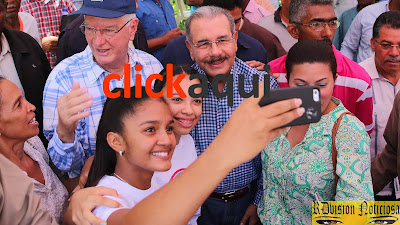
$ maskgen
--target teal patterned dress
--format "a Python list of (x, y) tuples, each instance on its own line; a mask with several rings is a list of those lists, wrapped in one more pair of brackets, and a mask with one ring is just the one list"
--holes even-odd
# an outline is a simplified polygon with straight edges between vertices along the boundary
[(303, 140), (291, 149), (289, 141), (286, 137), (287, 132), (272, 141), (261, 154), (263, 173), (263, 197), (260, 201), (258, 208), (258, 214), (263, 224), (312, 224), (312, 202), (318, 198), (325, 201), (373, 200), (373, 192), (370, 168), (370, 139), (363, 124), (356, 117), (344, 114), (336, 136), (336, 147), (338, 152), (336, 173), (340, 177), (335, 191), (334, 175), (331, 152), (332, 140), (332, 129), (337, 118), (344, 112), (348, 111), (337, 98), (331, 98), (338, 106), (328, 114), (322, 116), (319, 122), (310, 125)]

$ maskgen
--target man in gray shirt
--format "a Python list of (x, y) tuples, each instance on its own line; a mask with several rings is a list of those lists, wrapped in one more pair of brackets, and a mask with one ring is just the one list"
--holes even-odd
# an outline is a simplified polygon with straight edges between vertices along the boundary
[(277, 36), (282, 45), (284, 49), (288, 52), (291, 47), (296, 43), (297, 43), (297, 39), (293, 38), (289, 33), (287, 30), (287, 27), (289, 23), (289, 8), (290, 0), (281, 0), (282, 6), (277, 9), (274, 14), (268, 16), (261, 20), (258, 24), (274, 34), (276, 36)]

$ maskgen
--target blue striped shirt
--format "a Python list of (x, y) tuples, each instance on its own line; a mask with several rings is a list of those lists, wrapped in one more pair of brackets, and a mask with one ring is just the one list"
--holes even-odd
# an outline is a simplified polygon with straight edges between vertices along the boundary
[[(264, 79), (265, 72), (259, 71), (247, 65), (240, 59), (236, 58), (230, 74), (233, 76), (233, 107), (228, 106), (228, 102), (227, 97), (221, 99), (216, 97), (212, 91), (211, 85), (208, 81), (208, 97), (203, 99), (202, 105), (203, 111), (199, 121), (192, 131), (191, 134), (195, 142), (198, 156), (208, 147), (221, 130), (233, 112), (244, 99), (239, 94), (238, 84), (239, 76), (244, 76), (244, 89), (248, 94), (253, 88), (252, 79), (255, 74), (259, 75), (259, 81), (265, 80)], [(245, 163), (240, 165), (231, 171), (219, 185), (214, 192), (221, 192), (219, 193), (241, 189), (249, 185), (253, 181), (257, 179), (257, 192), (254, 200), (254, 204), (257, 205), (263, 193), (261, 173), (261, 159), (259, 154), (257, 157)], [(279, 88), (276, 79), (271, 77), (270, 80), (270, 88)], [(192, 66), (201, 74), (206, 74), (196, 63)], [(227, 87), (226, 84), (223, 91), (226, 91)]]
[[(82, 52), (74, 55), (64, 60), (57, 65), (50, 74), (45, 86), (43, 103), (44, 119), (43, 117), (44, 134), (49, 141), (48, 150), (50, 156), (56, 167), (62, 171), (69, 172), (69, 176), (72, 178), (79, 176), (83, 166), (87, 159), (95, 153), (96, 132), (106, 98), (103, 89), (103, 82), (106, 76), (110, 74), (94, 61), (92, 52), (89, 46)], [(62, 96), (70, 92), (75, 81), (79, 82), (81, 88), (88, 87), (88, 93), (93, 96), (93, 106), (89, 108), (90, 114), (89, 116), (78, 121), (78, 125), (75, 131), (75, 139), (73, 143), (63, 143), (59, 138), (56, 131), (58, 121), (57, 100)], [(163, 68), (157, 59), (147, 53), (134, 49), (129, 48), (128, 52), (131, 71), (131, 87), (135, 82), (135, 73), (142, 74), (142, 85), (144, 85), (146, 78), (152, 74), (158, 74)], [(122, 78), (120, 81), (114, 79), (110, 81), (109, 90), (119, 87), (124, 87), (124, 82)], [(136, 64), (142, 65), (142, 70), (137, 72), (133, 69)]]

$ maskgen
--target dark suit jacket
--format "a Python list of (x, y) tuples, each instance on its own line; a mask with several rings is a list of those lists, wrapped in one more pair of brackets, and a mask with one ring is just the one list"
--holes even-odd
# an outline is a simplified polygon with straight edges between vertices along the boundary
[(384, 134), (384, 137), (387, 143), (384, 150), (377, 156), (375, 158), (371, 165), (371, 169), (372, 179), (374, 189), (374, 193), (378, 193), (380, 191), (391, 181), (396, 177), (400, 175), (400, 141), (399, 143), (400, 135), (399, 129), (400, 127), (400, 92), (396, 96), (391, 114), (388, 121)]
[(8, 30), (4, 28), (3, 32), (9, 44), (17, 73), (24, 89), (26, 99), (36, 107), (36, 118), (40, 125), (40, 131), (39, 136), (46, 147), (48, 142), (43, 133), (43, 109), (42, 104), (44, 87), (48, 76), (51, 71), (51, 68), (45, 54), (40, 46), (35, 39), (34, 39), (29, 35), (23, 32), (14, 30)]
[(281, 43), (277, 37), (272, 33), (266, 29), (258, 25), (251, 22), (246, 18), (244, 18), (243, 27), (239, 30), (245, 34), (246, 34), (260, 42), (264, 47), (267, 52), (269, 61), (271, 61), (282, 56), (287, 54)]

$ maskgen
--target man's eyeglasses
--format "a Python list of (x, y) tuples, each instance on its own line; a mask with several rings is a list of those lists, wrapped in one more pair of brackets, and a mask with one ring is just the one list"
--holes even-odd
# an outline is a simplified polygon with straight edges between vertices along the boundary
[(207, 50), (211, 49), (213, 43), (215, 43), (217, 46), (222, 47), (229, 45), (234, 38), (234, 34), (232, 37), (228, 38), (221, 38), (215, 41), (201, 41), (194, 44), (192, 45), (195, 47), (202, 50)]
[(328, 25), (330, 29), (337, 29), (339, 27), (340, 23), (340, 21), (338, 20), (332, 20), (328, 22), (316, 22), (308, 24), (306, 24), (295, 22), (295, 24), (307, 26), (309, 26), (312, 30), (317, 31), (321, 31), (326, 27), (324, 26)]
[(94, 36), (98, 30), (101, 34), (108, 38), (112, 38), (115, 34), (119, 33), (132, 19), (131, 19), (125, 23), (120, 29), (111, 29), (109, 28), (97, 29), (84, 23), (80, 25), (81, 32), (86, 35), (90, 36)]
[(375, 42), (384, 50), (392, 50), (392, 48), (397, 47), (397, 50), (400, 51), (400, 45), (395, 45), (387, 43), (380, 43), (376, 40), (374, 39)]

